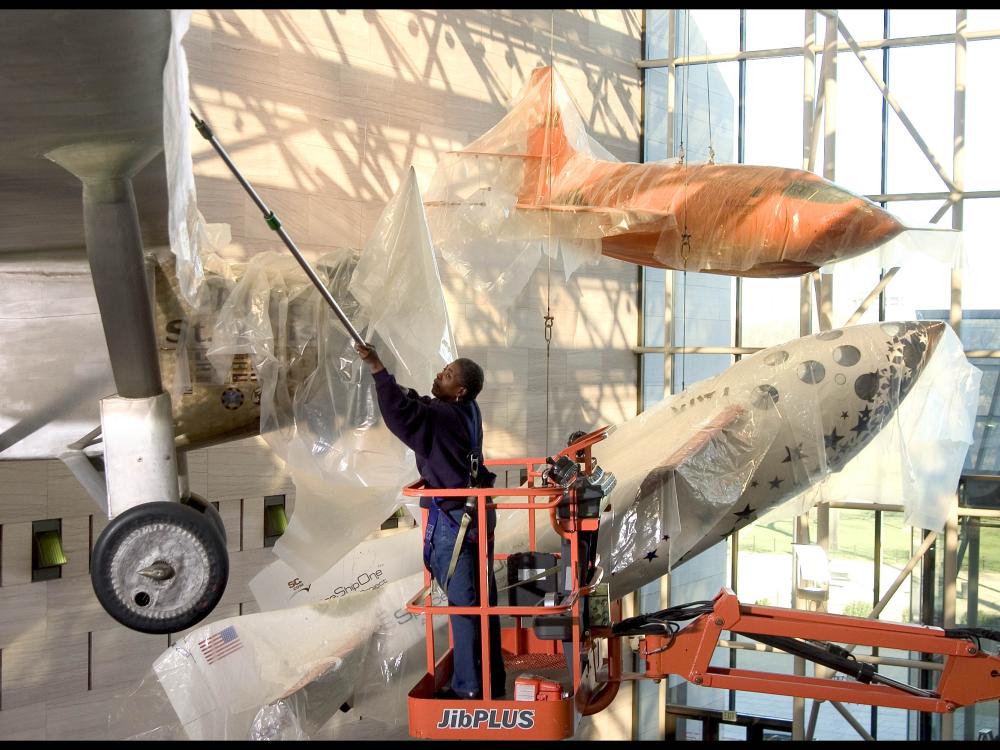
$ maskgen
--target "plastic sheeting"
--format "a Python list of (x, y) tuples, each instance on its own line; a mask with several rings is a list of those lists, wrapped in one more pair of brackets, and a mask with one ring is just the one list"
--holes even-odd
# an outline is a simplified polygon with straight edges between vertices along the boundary
[[(353, 348), (353, 341), (291, 255), (274, 252), (259, 253), (246, 263), (225, 262), (218, 254), (229, 234), (203, 232), (201, 248), (205, 254), (196, 306), (176, 348), (179, 359), (191, 356), (191, 337), (198, 337), (210, 370), (207, 379), (226, 383), (235, 357), (248, 358), (257, 377), (254, 399), (259, 401), (261, 435), (285, 464), (296, 486), (296, 507), (288, 528), (273, 550), (304, 580), (314, 581), (393, 513), (402, 486), (418, 477), (412, 452), (390, 433), (379, 415), (374, 382)], [(385, 365), (404, 384), (427, 389), (437, 373), (457, 355), (415, 176), (412, 168), (395, 196), (385, 206), (362, 252), (341, 247), (314, 261), (315, 270), (362, 336), (376, 346)], [(182, 391), (191, 386), (183, 377), (191, 368), (179, 360), (173, 389)], [(184, 264), (177, 262), (179, 279)]]
[[(967, 360), (959, 337), (945, 325), (935, 350), (897, 410), (895, 415), (853, 459), (844, 471), (832, 474), (790, 502), (777, 507), (767, 516), (768, 521), (804, 513), (819, 502), (863, 502), (902, 505), (904, 522), (913, 527), (944, 532), (966, 456), (972, 443), (982, 372)], [(891, 330), (899, 324), (882, 324), (883, 330)]]
[[(192, 631), (168, 648), (155, 662), (146, 678), (118, 703), (110, 718), (111, 737), (174, 739), (347, 739), (372, 729), (358, 726), (361, 716), (377, 723), (379, 734), (406, 734), (406, 693), (425, 671), (424, 619), (407, 613), (400, 603), (414, 594), (422, 582), (422, 575), (412, 575), (374, 590), (305, 606), (221, 620)], [(436, 637), (447, 639), (443, 628)], [(340, 712), (350, 710), (349, 719)]]
[(177, 260), (177, 273), (182, 296), (190, 305), (196, 305), (204, 274), (202, 259), (203, 242), (207, 226), (197, 207), (197, 196), (192, 167), (190, 143), (189, 94), (188, 66), (182, 42), (190, 26), (192, 10), (170, 10), (172, 27), (169, 53), (163, 76), (164, 130), (164, 152), (169, 193), (168, 232), (171, 248)]
[[(275, 546), (275, 553), (306, 581), (317, 579), (393, 512), (402, 486), (417, 478), (413, 453), (388, 431), (378, 411), (374, 382), (354, 350), (352, 340), (292, 257), (262, 252), (248, 263), (220, 309), (208, 357), (228, 369), (234, 354), (249, 353), (261, 386), (261, 432), (267, 442), (285, 461), (296, 486), (296, 507), (288, 528)], [(400, 189), (384, 209), (360, 257), (346, 249), (327, 254), (316, 263), (317, 272), (366, 341), (373, 342), (386, 366), (403, 383), (426, 388), (438, 372), (457, 356), (415, 177), (412, 168)]]
[[(296, 486), (296, 508), (286, 532), (275, 546), (275, 553), (299, 575), (309, 581), (317, 579), (394, 511), (401, 487), (417, 477), (413, 453), (388, 432), (379, 415), (373, 380), (353, 349), (353, 342), (296, 262), (288, 253), (258, 253), (247, 264), (226, 261), (220, 256), (230, 236), (223, 227), (208, 224), (198, 210), (191, 162), (187, 64), (181, 43), (191, 15), (174, 12), (171, 50), (164, 73), (164, 131), (170, 199), (170, 236), (180, 294), (191, 307), (203, 330), (211, 330), (212, 343), (205, 353), (215, 369), (217, 382), (224, 382), (236, 356), (249, 356), (259, 382), (260, 431), (277, 455), (284, 460)], [(314, 264), (323, 281), (362, 336), (376, 346), (385, 365), (401, 382), (417, 388), (429, 387), (436, 373), (457, 356), (415, 173), (411, 167), (399, 190), (384, 208), (362, 252), (342, 247), (325, 255)], [(189, 369), (178, 361), (176, 389), (185, 387), (181, 377)], [(177, 356), (185, 357), (189, 347), (180, 342)]]
[(894, 250), (927, 252), (956, 263), (961, 249), (959, 233), (937, 229), (912, 238), (899, 221), (872, 202), (811, 173), (795, 169), (735, 164), (692, 164), (676, 160), (638, 164), (619, 162), (587, 134), (584, 120), (557, 73), (550, 67), (537, 67), (502, 121), (467, 147), (442, 157), (426, 196), (431, 233), (443, 256), (499, 305), (508, 306), (520, 293), (543, 252), (561, 256), (567, 277), (582, 263), (596, 260), (601, 254), (638, 264), (682, 270), (766, 277), (796, 276), (864, 252), (892, 240)]
[[(870, 502), (902, 504), (908, 521), (927, 528), (942, 529), (972, 435), (981, 373), (966, 360), (956, 334), (940, 322), (902, 322), (850, 327), (823, 332), (755, 353), (713, 378), (701, 382), (618, 426), (593, 452), (598, 464), (619, 479), (599, 529), (598, 552), (613, 599), (620, 597), (657, 578), (775, 508), (786, 506), (801, 510), (820, 500), (864, 498)], [(497, 550), (522, 549), (525, 543), (504, 536), (516, 511), (506, 511), (498, 521)], [(558, 541), (545, 523), (539, 525), (539, 547), (557, 551)]]

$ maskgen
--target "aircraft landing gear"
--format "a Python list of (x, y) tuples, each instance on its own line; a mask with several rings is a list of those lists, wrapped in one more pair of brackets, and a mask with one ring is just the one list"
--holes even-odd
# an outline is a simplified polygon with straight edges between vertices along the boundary
[(151, 502), (136, 506), (116, 517), (96, 541), (91, 562), (91, 576), (95, 594), (106, 611), (116, 620), (131, 629), (154, 634), (174, 633), (195, 625), (211, 611), (221, 598), (228, 580), (228, 559), (224, 530), (215, 508), (195, 496), (190, 505), (174, 502)]
[(191, 492), (188, 496), (181, 499), (182, 503), (191, 507), (209, 518), (221, 536), (224, 543), (226, 542), (227, 536), (223, 521), (219, 512), (213, 505), (199, 495)]

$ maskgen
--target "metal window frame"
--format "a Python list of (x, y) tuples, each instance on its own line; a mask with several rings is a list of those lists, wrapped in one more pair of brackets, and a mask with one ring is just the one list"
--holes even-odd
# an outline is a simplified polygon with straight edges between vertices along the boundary
[[(968, 31), (966, 10), (956, 9), (955, 33), (890, 38), (890, 11), (884, 10), (884, 37), (879, 40), (855, 41), (835, 11), (805, 11), (803, 46), (746, 51), (745, 38), (746, 10), (740, 10), (740, 51), (731, 53), (677, 56), (676, 49), (677, 10), (668, 11), (668, 57), (637, 61), (645, 90), (645, 70), (667, 68), (667, 154), (675, 149), (675, 98), (677, 69), (684, 66), (738, 61), (740, 65), (740, 93), (738, 109), (738, 161), (742, 163), (745, 128), (745, 64), (750, 60), (802, 56), (804, 71), (803, 112), (803, 165), (813, 171), (818, 142), (820, 109), (824, 116), (824, 175), (832, 180), (835, 166), (834, 87), (836, 78), (835, 57), (841, 51), (853, 53), (863, 64), (883, 96), (882, 108), (881, 193), (866, 197), (882, 204), (894, 201), (939, 200), (943, 203), (931, 220), (934, 224), (951, 208), (953, 229), (963, 229), (964, 200), (1000, 197), (1000, 190), (964, 191), (964, 170), (966, 55), (969, 42), (1000, 39), (1000, 29)], [(889, 59), (892, 48), (953, 44), (955, 49), (954, 143), (951, 175), (947, 173), (893, 97), (888, 85)], [(892, 108), (945, 184), (947, 190), (906, 193), (886, 193), (888, 109)], [(737, 277), (734, 347), (646, 346), (640, 329), (640, 345), (634, 348), (642, 372), (642, 355), (652, 353), (664, 353), (664, 395), (672, 393), (674, 355), (690, 353), (746, 355), (758, 351), (763, 347), (742, 347), (742, 281)], [(814, 303), (821, 328), (831, 328), (832, 280), (815, 273), (812, 286), (804, 276), (800, 288), (800, 335), (811, 333)], [(945, 588), (943, 617), (946, 628), (954, 624), (956, 600), (958, 517), (976, 514), (957, 506), (957, 496), (944, 535)], [(949, 323), (959, 333), (962, 319), (962, 271), (952, 270), (950, 282), (951, 296)], [(879, 285), (847, 323), (854, 322), (877, 297), (879, 304), (879, 320), (885, 320), (885, 287), (894, 272), (884, 273)], [(666, 274), (664, 309), (664, 342), (673, 342), (672, 286), (673, 274)], [(885, 50), (881, 75), (868, 63), (863, 53), (867, 50)], [(822, 44), (816, 43), (815, 24), (817, 12), (827, 20), (827, 34)], [(965, 349), (967, 358), (1000, 358), (1000, 349), (979, 350)], [(811, 84), (815, 77), (815, 55), (826, 51), (815, 98)], [(821, 543), (825, 541), (823, 530), (829, 526), (829, 506), (817, 511)], [(944, 716), (941, 725), (941, 739), (952, 738), (954, 716)], [(808, 539), (808, 520), (801, 518), (795, 528)], [(876, 507), (876, 544), (882, 511), (896, 508)], [(802, 717), (796, 710), (797, 738), (802, 739)], [(660, 588), (665, 597), (668, 584), (666, 576)], [(739, 566), (733, 564), (731, 572), (734, 582)], [(641, 138), (645, 145), (645, 127), (640, 128)], [(643, 58), (647, 51), (645, 37), (642, 46)], [(876, 725), (873, 711), (872, 728)]]

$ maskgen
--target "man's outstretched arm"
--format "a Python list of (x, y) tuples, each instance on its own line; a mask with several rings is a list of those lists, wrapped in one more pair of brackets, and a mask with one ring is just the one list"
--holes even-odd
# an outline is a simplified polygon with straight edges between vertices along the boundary
[(399, 386), (393, 376), (385, 368), (374, 348), (370, 346), (355, 345), (356, 350), (363, 361), (367, 363), (374, 377), (379, 407), (387, 426), (394, 435), (412, 449), (421, 453), (427, 453), (433, 434), (434, 411), (429, 406), (429, 398), (420, 396), (416, 391)]

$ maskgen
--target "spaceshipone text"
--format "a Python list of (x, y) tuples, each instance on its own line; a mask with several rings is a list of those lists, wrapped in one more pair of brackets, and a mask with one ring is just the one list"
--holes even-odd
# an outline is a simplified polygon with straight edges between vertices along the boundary
[(337, 586), (330, 596), (326, 597), (327, 600), (341, 597), (347, 594), (359, 591), (366, 591), (372, 589), (377, 589), (389, 582), (383, 578), (383, 571), (377, 568), (369, 572), (363, 572), (352, 582), (348, 584)]

